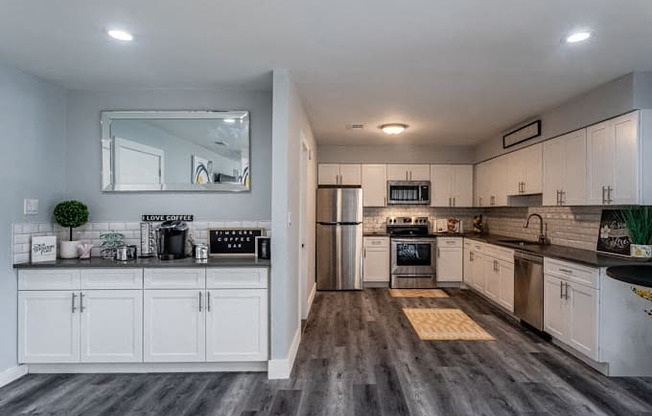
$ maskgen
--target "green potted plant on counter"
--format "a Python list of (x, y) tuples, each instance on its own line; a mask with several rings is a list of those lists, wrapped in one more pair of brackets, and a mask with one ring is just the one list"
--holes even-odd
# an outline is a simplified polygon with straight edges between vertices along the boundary
[(80, 243), (80, 241), (73, 240), (73, 229), (85, 224), (88, 220), (89, 214), (87, 206), (79, 201), (71, 200), (61, 202), (55, 206), (53, 214), (56, 223), (63, 227), (69, 228), (69, 241), (61, 241), (59, 254), (61, 258), (70, 259), (78, 257), (77, 247)]
[(622, 210), (620, 215), (627, 228), (627, 233), (631, 241), (630, 248), (630, 256), (637, 258), (644, 258), (648, 259), (652, 257), (652, 206), (642, 206), (638, 207), (632, 207)]

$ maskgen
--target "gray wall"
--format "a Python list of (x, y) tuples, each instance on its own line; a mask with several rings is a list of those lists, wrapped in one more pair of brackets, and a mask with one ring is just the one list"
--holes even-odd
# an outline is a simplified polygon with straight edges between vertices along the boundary
[(469, 146), (440, 146), (406, 145), (360, 146), (345, 146), (319, 145), (318, 150), (318, 162), (323, 163), (474, 163), (474, 148)]
[[(0, 372), (17, 365), (17, 281), (10, 258), (11, 224), (15, 222), (49, 222), (52, 210), (63, 194), (65, 186), (64, 166), (66, 146), (65, 142), (66, 130), (66, 93), (64, 89), (4, 65), (0, 63), (0, 137), (3, 149), (0, 153), (0, 173), (3, 196), (0, 202), (0, 285)], [(23, 198), (39, 198), (39, 216), (23, 217)]]
[[(601, 121), (631, 111), (636, 108), (634, 100), (634, 74), (630, 73), (591, 90), (584, 94), (576, 96), (560, 105), (528, 120), (515, 127), (527, 124), (531, 120), (542, 119), (542, 133), (540, 137), (526, 142), (519, 146), (514, 146), (507, 149), (502, 149), (502, 134), (490, 137), (476, 147), (475, 156), (475, 161), (480, 162), (496, 156), (522, 148)], [(508, 128), (505, 132), (513, 131), (515, 128)]]
[[(138, 221), (142, 213), (194, 213), (196, 220), (269, 220), (271, 216), (271, 93), (232, 89), (150, 89), (132, 90), (87, 90), (69, 91), (67, 104), (68, 152), (66, 162), (66, 188), (71, 197), (84, 201), (89, 206), (91, 221)], [(101, 193), (100, 114), (102, 110), (186, 110), (249, 110), (251, 119), (251, 192), (238, 194), (228, 193)]]

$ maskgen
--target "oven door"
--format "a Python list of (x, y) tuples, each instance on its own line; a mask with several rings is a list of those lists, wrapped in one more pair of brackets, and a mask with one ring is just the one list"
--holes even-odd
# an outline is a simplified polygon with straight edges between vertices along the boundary
[(435, 239), (411, 238), (391, 238), (391, 275), (430, 275), (434, 276), (436, 274), (435, 253)]

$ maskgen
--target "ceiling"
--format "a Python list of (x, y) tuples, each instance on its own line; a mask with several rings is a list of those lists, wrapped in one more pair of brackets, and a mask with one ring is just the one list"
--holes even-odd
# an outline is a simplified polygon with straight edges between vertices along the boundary
[[(116, 0), (101, 2), (82, 0), (39, 1), (29, 0), (3, 0), (0, 4), (0, 60), (69, 88), (197, 87), (227, 86), (257, 90), (271, 90), (271, 69), (289, 69), (299, 89), (317, 140), (323, 144), (347, 144), (408, 143), (450, 145), (473, 145), (579, 93), (632, 71), (652, 70), (652, 0), (497, 0), (404, 0), (399, 2), (384, 0), (254, 0), (240, 1)], [(563, 45), (561, 37), (578, 28), (588, 28), (596, 33), (586, 44)], [(107, 38), (103, 30), (117, 26), (132, 30), (137, 40), (125, 45)], [(384, 137), (377, 127), (387, 122), (403, 122), (411, 126), (399, 139)], [(344, 129), (350, 123), (366, 125), (362, 131)]]

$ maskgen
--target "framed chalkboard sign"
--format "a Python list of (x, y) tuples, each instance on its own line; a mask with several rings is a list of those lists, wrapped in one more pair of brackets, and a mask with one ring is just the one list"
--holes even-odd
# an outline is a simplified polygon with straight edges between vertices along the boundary
[(627, 232), (627, 227), (620, 214), (620, 210), (612, 209), (604, 209), (602, 213), (601, 217), (596, 251), (608, 254), (630, 256), (630, 246), (631, 242)]
[(237, 229), (213, 229), (209, 230), (209, 253), (213, 256), (255, 256), (256, 250), (256, 237), (264, 236), (265, 229), (243, 228)]

